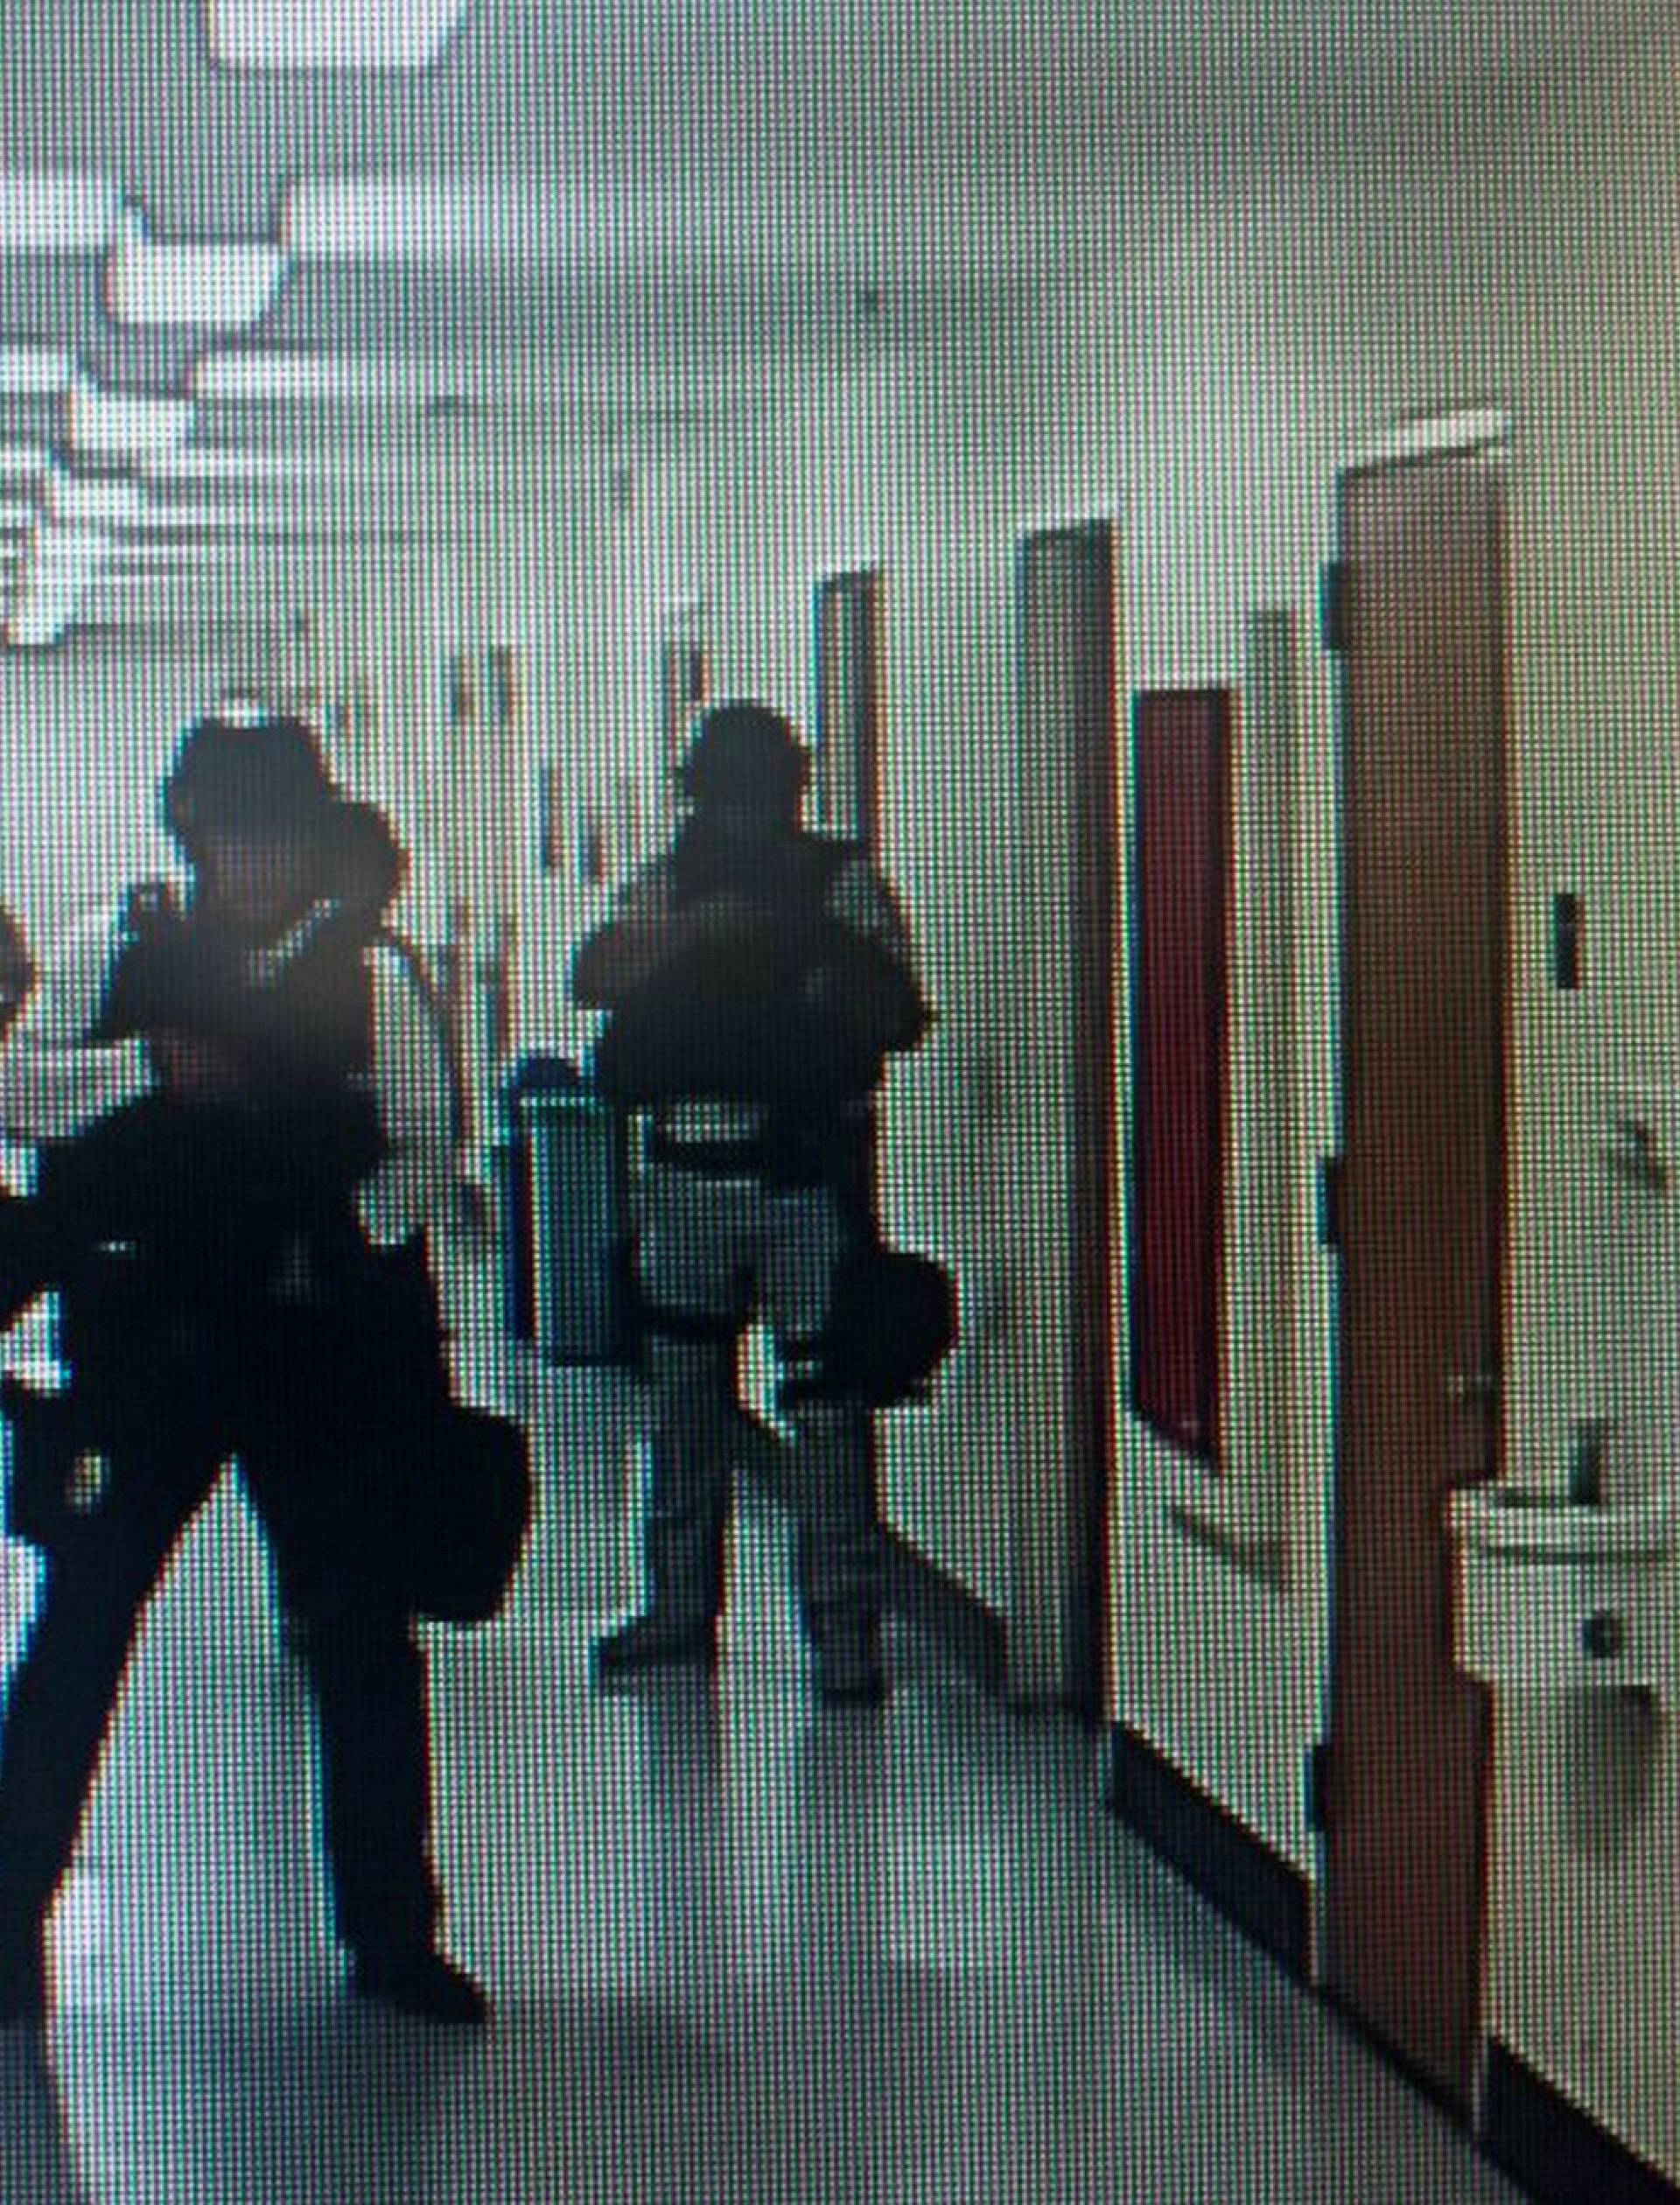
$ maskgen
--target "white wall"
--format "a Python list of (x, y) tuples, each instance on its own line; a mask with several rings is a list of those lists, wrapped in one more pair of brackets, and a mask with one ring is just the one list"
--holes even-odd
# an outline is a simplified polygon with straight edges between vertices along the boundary
[[(1046, 412), (1060, 500), (1079, 505), (1123, 483), (1132, 549), (1131, 682), (1235, 676), (1238, 620), (1253, 602), (1294, 604), (1310, 631), (1317, 564), (1328, 552), (1335, 466), (1404, 415), (1495, 403), (1511, 413), (1515, 732), (1512, 1270), (1506, 1432), (1512, 1474), (1559, 1484), (1572, 1418), (1601, 1401), (1582, 1096), (1614, 1069), (1674, 1076), (1680, 937), (1676, 897), (1676, 495), (1680, 455), (1674, 398), (1680, 112), (1673, 35), (1627, 59), (1618, 80), (1561, 92), (1504, 153), (1462, 158), (1396, 144), (1336, 173), (1300, 165), (1288, 185), (1259, 178), (1230, 214), (1136, 242), (1124, 276), (1079, 298), (1046, 334)], [(1152, 1437), (1124, 1420), (1114, 1588), (1122, 1634), (1116, 1710), (1310, 1878), (1319, 1866), (1300, 1802), (1301, 1755), (1321, 1722), (1329, 1459), (1326, 1264), (1306, 1238), (1312, 1157), (1332, 1138), (1334, 884), (1329, 864), (1331, 737), (1323, 666), (1307, 668), (1298, 860), (1306, 923), (1298, 989), (1301, 1304), (1292, 1573), (1284, 1587), (1203, 1551), (1175, 1530), (1167, 1505), (1197, 1483)], [(1501, 1712), (1488, 2022), (1500, 2038), (1670, 2176), (1680, 2174), (1670, 2010), (1679, 1958), (1671, 1888), (1680, 1789), (1673, 1726), (1608, 1699), (1507, 1705)], [(1544, 922), (1551, 889), (1564, 885), (1587, 895), (1588, 987), (1560, 998), (1544, 977)]]
[(16, 908), (32, 936), (46, 939), (73, 914), (98, 903), (134, 878), (170, 872), (176, 861), (158, 816), (158, 782), (185, 724), (214, 696), (225, 676), (221, 662), (72, 648), (46, 654), (0, 654), (0, 899)]

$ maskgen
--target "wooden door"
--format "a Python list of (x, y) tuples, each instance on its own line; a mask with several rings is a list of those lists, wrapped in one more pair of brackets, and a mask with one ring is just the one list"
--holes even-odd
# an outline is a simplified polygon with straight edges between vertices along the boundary
[(1350, 472), (1340, 483), (1339, 590), (1343, 665), (1341, 1160), (1339, 1191), (1338, 1418), (1328, 1766), (1325, 1790), (1326, 1973), (1329, 1987), (1426, 2082), (1462, 2107), (1474, 2095), (1482, 1983), (1491, 1722), (1486, 1693), (1454, 1669), (1447, 1494), (1497, 1471), (1505, 1234), (1504, 1118), (1508, 946), (1503, 497), (1497, 456), (1460, 452)]

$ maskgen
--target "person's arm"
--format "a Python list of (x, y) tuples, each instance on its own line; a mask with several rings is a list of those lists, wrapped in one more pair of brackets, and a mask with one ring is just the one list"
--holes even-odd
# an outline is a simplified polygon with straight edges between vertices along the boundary
[(921, 987), (909, 927), (886, 880), (868, 860), (859, 856), (842, 866), (834, 881), (826, 904), (826, 916), (837, 931), (847, 954), (830, 965), (819, 958), (806, 984), (820, 1000), (826, 991), (835, 991), (888, 1050), (912, 1047), (922, 1037), (931, 1016)]
[(369, 953), (373, 991), (374, 1082), (376, 1102), (388, 1153), (357, 1189), (358, 1213), (364, 1236), (375, 1247), (398, 1247), (444, 1214), (455, 1177), (453, 1074), (447, 1042), (433, 1011), (401, 956), (377, 944)]
[(110, 1044), (92, 1040), (122, 934), (116, 913), (104, 913), (78, 930), (46, 958), (28, 1002), (0, 1044), (0, 1132), (14, 1142), (29, 1144), (68, 1138), (151, 1093), (157, 1084), (146, 1043), (138, 1037)]

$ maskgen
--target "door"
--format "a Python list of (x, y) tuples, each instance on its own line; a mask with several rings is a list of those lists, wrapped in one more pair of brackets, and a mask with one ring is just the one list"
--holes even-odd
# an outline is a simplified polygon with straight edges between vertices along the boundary
[(1488, 452), (1444, 453), (1348, 473), (1339, 486), (1342, 668), (1341, 1163), (1339, 1189), (1338, 1422), (1326, 1842), (1326, 1970), (1330, 1989), (1424, 2080), (1462, 2108), (1474, 2093), (1481, 1995), (1491, 1727), (1488, 1698), (1452, 1664), (1452, 1558), (1443, 1516), (1451, 1489), (1491, 1477), (1498, 1469), (1505, 1214), (1504, 1145), (1508, 936), (1504, 513), (1500, 460)]
[[(879, 650), (881, 578), (878, 569), (863, 569), (826, 577), (817, 584), (814, 609), (816, 718), (816, 826), (824, 835), (857, 842), (878, 863), (881, 697)], [(852, 1162), (851, 1197), (868, 1214), (876, 1214), (878, 1197), (880, 1132), (878, 1109), (872, 1110), (867, 1135)]]
[(818, 586), (816, 608), (816, 825), (825, 834), (861, 841), (873, 852), (878, 834), (879, 661), (880, 575), (870, 568), (826, 578)]
[(1020, 1617), (1011, 1655), (1018, 1684), (1037, 1666), (1059, 1671), (1057, 1697), (1095, 1722), (1110, 1713), (1110, 1523), (1116, 1362), (1115, 1316), (1118, 777), (1116, 722), (1117, 612), (1115, 531), (1103, 521), (1044, 531), (1022, 543), (1018, 571), (1023, 693), (1021, 778), (1025, 815), (1036, 852), (1032, 1010), (1038, 1040), (1062, 1069), (1036, 1084), (1055, 1116), (1043, 1130), (1060, 1181), (1047, 1190), (1054, 1214), (1045, 1214), (1046, 1247), (1066, 1247), (1067, 1261), (1047, 1313), (1061, 1362), (1054, 1396), (1061, 1405), (1057, 1492), (1024, 1491), (1017, 1512), (1018, 1583), (1032, 1612)]

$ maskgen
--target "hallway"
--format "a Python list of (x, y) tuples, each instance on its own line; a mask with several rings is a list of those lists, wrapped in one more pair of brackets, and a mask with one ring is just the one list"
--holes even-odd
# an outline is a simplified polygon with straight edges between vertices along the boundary
[(369, 2016), (346, 1998), (325, 1938), (308, 1829), (304, 1691), (275, 1637), (265, 1568), (239, 1503), (224, 1490), (196, 1530), (147, 1629), (75, 1879), (55, 1924), (62, 2000), (49, 2038), (50, 2080), (15, 2040), (0, 2050), (0, 2195), (37, 2205), (242, 2205), (242, 2201), (711, 2201), (1027, 2199), (1494, 2201), (1516, 2196), (1462, 2138), (1205, 1908), (1100, 1810), (1097, 1747), (1069, 1725), (998, 1707), (915, 1635), (894, 1630), (899, 1693), (886, 1717), (818, 1716), (805, 1690), (777, 1516), (752, 1504), (737, 1549), (732, 1630), (717, 1700), (685, 1682), (602, 1703), (584, 1689), (588, 1636), (631, 1586), (633, 1392), (615, 1378), (523, 1373), (515, 1383), (540, 1435), (542, 1524), (509, 1614), (475, 1639), (438, 1634), (433, 1663), (442, 1858), (454, 1944), (483, 1972), (499, 2012), (488, 2037), (466, 2040)]

